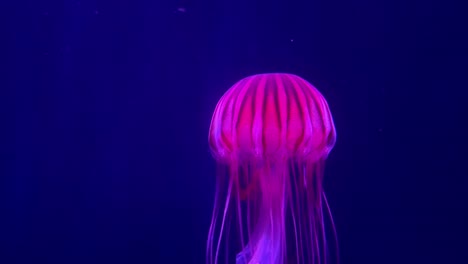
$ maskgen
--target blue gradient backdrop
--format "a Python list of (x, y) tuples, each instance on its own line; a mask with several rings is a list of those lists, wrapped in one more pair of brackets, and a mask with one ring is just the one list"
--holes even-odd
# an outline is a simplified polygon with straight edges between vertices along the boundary
[(464, 147), (466, 131), (467, 43), (463, 4), (446, 1), (241, 1), (30, 1), (19, 0), (1, 2), (1, 62), (4, 66), (0, 80), (1, 139), (0, 148), (0, 263), (90, 264), (95, 263), (166, 263), (204, 263), (205, 242), (214, 196), (215, 164), (209, 153), (207, 135), (211, 115), (220, 96), (236, 81), (250, 74), (278, 71), (298, 74), (315, 85), (327, 98), (336, 122), (338, 140), (327, 164), (325, 185), (337, 224), (343, 264), (430, 263), (467, 263), (466, 222), (466, 152)]

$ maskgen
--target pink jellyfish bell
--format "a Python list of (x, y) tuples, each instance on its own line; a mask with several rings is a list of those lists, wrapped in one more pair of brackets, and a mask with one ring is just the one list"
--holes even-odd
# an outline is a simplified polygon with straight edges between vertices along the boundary
[(331, 230), (335, 230), (328, 205), (322, 187), (324, 162), (334, 145), (336, 138), (335, 128), (327, 102), (317, 89), (300, 77), (290, 74), (274, 73), (250, 76), (239, 81), (224, 94), (217, 105), (213, 115), (209, 133), (209, 143), (214, 157), (219, 164), (215, 202), (207, 245), (207, 263), (232, 263), (241, 264), (328, 263), (330, 258), (326, 237), (325, 219), (331, 220)]

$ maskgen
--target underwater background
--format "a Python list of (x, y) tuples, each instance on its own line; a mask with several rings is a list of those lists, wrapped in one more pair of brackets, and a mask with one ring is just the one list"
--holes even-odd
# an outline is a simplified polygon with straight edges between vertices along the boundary
[(462, 1), (339, 0), (327, 1), (148, 1), (80, 1), (76, 0), (50, 1), (3, 1), (0, 5), (1, 53), (0, 104), (1, 125), (0, 152), (0, 264), (45, 263), (49, 264), (136, 263), (204, 263), (206, 242), (215, 191), (215, 162), (211, 156), (207, 140), (211, 116), (219, 99), (230, 86), (248, 75), (271, 72), (286, 72), (299, 75), (314, 85), (327, 98), (337, 130), (337, 142), (326, 163), (325, 186), (337, 228), (342, 264), (433, 263), (468, 263), (467, 238), (468, 221), (466, 147), (467, 103), (467, 18)]

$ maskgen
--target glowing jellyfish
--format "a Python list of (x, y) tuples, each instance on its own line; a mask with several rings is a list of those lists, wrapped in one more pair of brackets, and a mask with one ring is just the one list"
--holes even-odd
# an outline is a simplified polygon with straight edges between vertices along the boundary
[(329, 263), (331, 258), (326, 233), (325, 219), (329, 220), (331, 224), (328, 229), (332, 231), (336, 243), (336, 235), (330, 211), (322, 186), (324, 162), (334, 145), (336, 137), (333, 121), (327, 102), (317, 89), (300, 77), (291, 74), (276, 73), (255, 75), (245, 78), (238, 82), (224, 94), (217, 105), (213, 115), (209, 135), (209, 142), (213, 155), (218, 163), (217, 185), (214, 209), (207, 244), (207, 263), (267, 264), (300, 263)]

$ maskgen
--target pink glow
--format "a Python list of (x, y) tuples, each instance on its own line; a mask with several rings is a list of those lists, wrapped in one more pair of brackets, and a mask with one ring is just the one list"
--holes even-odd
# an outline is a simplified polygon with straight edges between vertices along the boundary
[[(207, 244), (207, 263), (233, 263), (235, 259), (237, 264), (329, 263), (325, 226), (326, 217), (331, 221), (331, 228), (334, 232), (334, 226), (322, 186), (324, 163), (336, 140), (336, 135), (332, 117), (326, 101), (319, 91), (306, 81), (296, 75), (276, 73), (250, 76), (238, 82), (226, 92), (220, 100), (213, 115), (209, 135), (209, 143), (213, 154), (219, 165), (215, 203)], [(235, 254), (230, 253), (231, 248), (236, 248)]]

